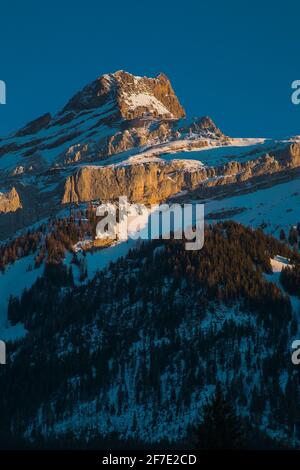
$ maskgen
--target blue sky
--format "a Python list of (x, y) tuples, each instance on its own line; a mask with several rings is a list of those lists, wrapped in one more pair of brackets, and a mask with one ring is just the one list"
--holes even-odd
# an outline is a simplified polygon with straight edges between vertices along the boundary
[(33, 0), (21, 1), (11, 0), (0, 5), (0, 79), (7, 82), (7, 105), (0, 107), (0, 136), (4, 135), (47, 111), (54, 113), (78, 90), (101, 74), (123, 69), (136, 74), (154, 76), (163, 71), (168, 75), (180, 100), (190, 116), (210, 115), (224, 132), (233, 136), (283, 136), (300, 133), (300, 106), (291, 105), (291, 82), (300, 78), (299, 54), (300, 50), (299, 20), (300, 14), (300, 1), (271, 2), (265, 1), (210, 1), (194, 0), (187, 2), (174, 0), (130, 1), (105, 1), (87, 0), (79, 2), (65, 0), (46, 2)]

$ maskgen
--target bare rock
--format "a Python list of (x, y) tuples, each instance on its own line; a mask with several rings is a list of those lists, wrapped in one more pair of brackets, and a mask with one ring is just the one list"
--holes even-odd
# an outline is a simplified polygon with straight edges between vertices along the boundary
[(19, 209), (23, 207), (22, 206), (18, 193), (14, 187), (8, 192), (4, 193), (0, 193), (0, 213), (4, 213), (15, 212)]
[(169, 80), (163, 73), (154, 78), (142, 77), (137, 77), (125, 71), (119, 71), (114, 73), (104, 75), (85, 87), (70, 100), (63, 110), (63, 113), (70, 111), (79, 112), (83, 110), (96, 108), (110, 103), (114, 104), (116, 115), (126, 119), (133, 119), (146, 116), (173, 118), (173, 119), (185, 117), (185, 113), (176, 96)]

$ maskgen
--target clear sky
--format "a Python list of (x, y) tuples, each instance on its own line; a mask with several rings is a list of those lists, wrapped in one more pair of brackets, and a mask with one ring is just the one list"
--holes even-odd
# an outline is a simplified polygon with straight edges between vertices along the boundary
[(300, 1), (272, 1), (192, 0), (188, 1), (152, 0), (77, 1), (65, 0), (38, 1), (34, 0), (12, 0), (0, 3), (0, 79), (7, 82), (7, 105), (0, 105), (0, 136), (4, 135), (47, 111), (54, 113), (79, 89), (101, 74), (123, 69), (138, 75), (156, 76), (160, 71), (168, 75), (180, 100), (190, 116), (210, 115), (224, 132), (233, 136), (283, 136), (300, 133), (300, 107), (291, 104), (291, 82), (300, 78)]

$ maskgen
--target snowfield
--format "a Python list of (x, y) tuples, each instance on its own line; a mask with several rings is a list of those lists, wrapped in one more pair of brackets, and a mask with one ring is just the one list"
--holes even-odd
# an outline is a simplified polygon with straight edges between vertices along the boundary
[[(249, 192), (228, 197), (221, 199), (214, 199), (205, 201), (205, 209), (206, 219), (209, 215), (209, 220), (220, 220), (229, 219), (237, 221), (245, 225), (256, 227), (263, 226), (265, 231), (277, 237), (279, 236), (280, 229), (287, 231), (300, 220), (300, 214), (299, 210), (300, 204), (300, 179), (296, 178), (284, 183), (280, 183), (265, 189), (260, 189), (251, 191), (251, 180), (247, 186)], [(226, 211), (233, 211), (233, 215), (227, 216)]]
[(267, 153), (269, 149), (279, 148), (287, 143), (284, 141), (275, 141), (270, 139), (258, 138), (241, 138), (231, 139), (227, 142), (221, 142), (215, 139), (206, 137), (177, 139), (174, 141), (167, 141), (163, 143), (153, 143), (153, 145), (136, 148), (117, 154), (105, 160), (94, 162), (91, 166), (84, 163), (78, 165), (95, 167), (114, 166), (123, 166), (153, 162), (178, 160), (184, 162), (188, 166), (188, 161), (193, 168), (203, 166), (210, 167), (223, 165), (232, 161), (236, 161), (242, 163), (259, 158)]
[(145, 93), (139, 93), (137, 94), (133, 94), (129, 96), (126, 96), (126, 101), (130, 110), (134, 110), (138, 107), (149, 107), (149, 108), (154, 110), (155, 111), (160, 115), (169, 115), (170, 113), (168, 109), (156, 98), (155, 97)]

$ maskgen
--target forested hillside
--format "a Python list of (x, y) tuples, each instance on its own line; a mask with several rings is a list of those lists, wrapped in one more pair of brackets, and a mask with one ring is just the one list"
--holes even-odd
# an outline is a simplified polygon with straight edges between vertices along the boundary
[[(10, 361), (0, 372), (1, 430), (6, 434), (31, 440), (32, 445), (68, 436), (72, 440), (81, 437), (90, 443), (112, 438), (115, 446), (119, 440), (153, 443), (167, 440), (173, 443), (192, 440), (191, 436), (204, 418), (205, 407), (213, 397), (217, 382), (239, 418), (250, 428), (263, 433), (276, 443), (290, 442), (299, 445), (298, 374), (290, 359), (290, 344), (298, 331), (296, 303), (273, 278), (270, 260), (279, 254), (299, 269), (299, 256), (284, 244), (263, 234), (262, 230), (251, 230), (231, 221), (206, 228), (204, 248), (200, 251), (185, 251), (184, 240), (156, 241), (148, 242), (102, 271), (85, 286), (74, 288), (71, 270), (62, 264), (47, 263), (44, 274), (20, 299), (12, 298), (9, 305), (9, 319), (13, 324), (23, 322), (28, 332), (23, 340), (8, 345)], [(297, 292), (284, 279), (288, 292), (299, 294), (299, 285)], [(293, 283), (299, 281), (293, 274)]]

